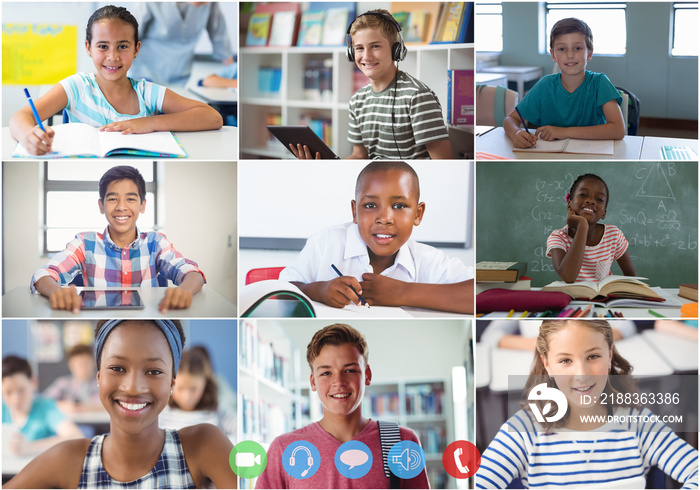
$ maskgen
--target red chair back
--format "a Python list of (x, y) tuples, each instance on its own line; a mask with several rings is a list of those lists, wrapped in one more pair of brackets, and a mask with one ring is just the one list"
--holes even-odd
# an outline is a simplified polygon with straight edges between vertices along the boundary
[(245, 285), (265, 280), (274, 280), (278, 279), (281, 272), (285, 267), (270, 267), (266, 268), (260, 268), (252, 269), (247, 273), (246, 278)]

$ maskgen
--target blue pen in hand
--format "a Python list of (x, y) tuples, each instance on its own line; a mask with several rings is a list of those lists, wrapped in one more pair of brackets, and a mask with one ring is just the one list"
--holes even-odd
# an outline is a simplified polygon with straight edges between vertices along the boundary
[(26, 89), (25, 87), (24, 92), (28, 100), (29, 105), (33, 113), (35, 119), (39, 127), (42, 131), (46, 132), (46, 131), (43, 125), (40, 117), (38, 113), (31, 97), (29, 93), (27, 87)]
[[(366, 301), (355, 289), (352, 285), (348, 285), (353, 292), (357, 295), (360, 300), (362, 305), (367, 306), (369, 309), (369, 306)], [(343, 275), (334, 264), (331, 264), (332, 269), (336, 272), (339, 277), (342, 277)]]
[[(520, 118), (524, 128), (529, 135), (530, 133), (530, 132), (524, 119), (516, 105), (515, 110)], [(536, 146), (536, 144), (532, 146)]]
[[(27, 88), (25, 87), (24, 92), (28, 100), (29, 105), (32, 111), (39, 128), (46, 134), (46, 130), (42, 123), (41, 119), (38, 113), (31, 97), (29, 93)], [(45, 144), (48, 143), (45, 141), (41, 141)], [(48, 153), (50, 154), (54, 152)]]

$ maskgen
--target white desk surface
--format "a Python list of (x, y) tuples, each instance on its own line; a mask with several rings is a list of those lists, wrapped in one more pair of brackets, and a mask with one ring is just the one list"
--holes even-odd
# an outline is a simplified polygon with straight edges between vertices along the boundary
[[(175, 132), (177, 137), (191, 160), (202, 160), (233, 161), (238, 160), (238, 128), (231, 126), (225, 126), (219, 130), (191, 132)], [(11, 135), (8, 127), (3, 127), (2, 132), (2, 161), (18, 161), (27, 160), (12, 157), (17, 142)], [(145, 157), (135, 157), (119, 156), (120, 159), (137, 158), (142, 159)], [(39, 155), (35, 160), (43, 160)]]
[[(534, 351), (497, 348), (491, 350), (490, 367), (490, 371), (491, 377), (489, 387), (493, 392), (506, 392), (512, 390), (520, 390), (524, 388), (527, 376), (530, 372), (534, 356)], [(518, 377), (511, 380), (510, 387), (508, 377), (511, 375), (518, 375)]]
[[(181, 309), (169, 310), (165, 316), (158, 311), (158, 304), (164, 296), (166, 288), (158, 287), (149, 287), (137, 288), (145, 305), (145, 309), (133, 310), (122, 309), (108, 310), (82, 310), (76, 315), (68, 311), (51, 309), (48, 299), (38, 294), (32, 294), (27, 287), (18, 287), (5, 294), (2, 299), (2, 318), (13, 317), (40, 318), (110, 318), (116, 316), (120, 318), (160, 318), (164, 317), (173, 318), (217, 318), (236, 317), (237, 306), (226, 299), (213, 289), (205, 286), (202, 290), (193, 296), (192, 305), (187, 309)], [(117, 290), (122, 288), (109, 288)]]
[(19, 456), (9, 451), (10, 439), (13, 430), (11, 424), (2, 424), (2, 474), (13, 476), (20, 472), (37, 454)]
[(488, 153), (508, 159), (560, 160), (639, 160), (642, 149), (644, 137), (638, 136), (627, 136), (622, 140), (613, 141), (615, 146), (613, 155), (596, 155), (561, 153), (517, 152), (513, 152), (513, 144), (502, 127), (497, 127), (492, 130), (475, 137), (475, 151)]
[[(491, 378), (489, 388), (495, 392), (507, 392), (511, 389), (518, 390), (524, 388), (524, 383), (530, 371), (534, 355), (534, 351), (496, 348), (491, 350), (490, 363), (485, 356), (477, 357), (476, 370), (482, 370), (485, 362), (489, 362)], [(638, 334), (628, 338), (615, 342), (618, 351), (634, 368), (634, 376), (664, 376), (673, 374), (674, 370), (650, 345), (645, 339), (643, 335)], [(518, 374), (523, 376), (515, 379), (522, 380), (522, 386), (515, 386), (512, 379), (510, 388), (507, 377)]]
[[(657, 316), (649, 313), (650, 309), (669, 319), (680, 319), (681, 315), (680, 308), (652, 306), (638, 307), (614, 307), (610, 308), (606, 306), (594, 306), (592, 310), (595, 315), (605, 316), (609, 309), (621, 313), (625, 319), (657, 319)], [(682, 304), (691, 303), (692, 301), (678, 296), (678, 288), (663, 288), (664, 292), (672, 296)], [(500, 312), (491, 312), (478, 317), (482, 319), (508, 318), (510, 311), (504, 311)], [(566, 307), (580, 307), (585, 308), (588, 303), (583, 301), (576, 301)], [(509, 317), (513, 320), (519, 319), (524, 312), (522, 311), (516, 311)]]
[(238, 102), (238, 90), (229, 88), (219, 87), (192, 86), (187, 89), (207, 102), (226, 104), (234, 104)]
[[(390, 319), (413, 318), (437, 318), (466, 319), (473, 318), (473, 315), (459, 314), (419, 308), (407, 307), (383, 307), (373, 306), (369, 308), (362, 306), (355, 306), (342, 308), (335, 308), (318, 302), (312, 301), (315, 310), (316, 318), (337, 319)], [(269, 299), (264, 302), (264, 305), (258, 308), (253, 316), (259, 318), (284, 318), (292, 316), (299, 306), (299, 302), (295, 300), (283, 299)]]
[(673, 374), (674, 370), (657, 351), (653, 349), (642, 334), (638, 334), (615, 342), (616, 347), (621, 356), (627, 360), (634, 367), (633, 376), (664, 376)]
[(478, 70), (484, 73), (500, 73), (516, 75), (540, 73), (541, 75), (542, 70), (541, 66), (507, 66), (497, 65), (495, 66), (484, 67)]
[(681, 146), (688, 147), (694, 150), (697, 155), (698, 151), (698, 141), (692, 139), (645, 136), (644, 139), (640, 159), (643, 160), (662, 160), (661, 147), (664, 146)]
[(672, 335), (652, 329), (643, 330), (643, 339), (656, 351), (658, 351), (665, 361), (672, 367), (675, 372), (679, 372), (698, 371), (698, 342)]
[(507, 75), (500, 73), (491, 73), (477, 72), (475, 75), (475, 83), (482, 85), (495, 86), (499, 85), (503, 86), (507, 88)]

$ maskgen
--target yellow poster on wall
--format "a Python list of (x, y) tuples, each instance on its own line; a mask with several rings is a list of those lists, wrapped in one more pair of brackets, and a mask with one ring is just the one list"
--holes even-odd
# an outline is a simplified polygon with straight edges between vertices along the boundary
[(40, 85), (45, 84), (54, 84), (67, 77), (77, 72), (77, 26), (68, 26), (44, 24), (2, 24), (2, 84)]

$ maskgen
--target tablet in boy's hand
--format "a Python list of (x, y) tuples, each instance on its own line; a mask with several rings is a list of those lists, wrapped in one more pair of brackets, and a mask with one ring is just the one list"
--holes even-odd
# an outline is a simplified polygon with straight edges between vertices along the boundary
[(144, 309), (138, 290), (134, 289), (128, 290), (84, 290), (80, 292), (81, 300), (81, 309), (86, 310), (119, 309)]
[(322, 159), (339, 159), (339, 157), (324, 143), (322, 139), (317, 136), (309, 126), (297, 125), (299, 126), (274, 126), (268, 125), (267, 128), (284, 146), (289, 151), (293, 154), (290, 148), (290, 144), (296, 147), (299, 144), (308, 146), (311, 154), (320, 153)]

